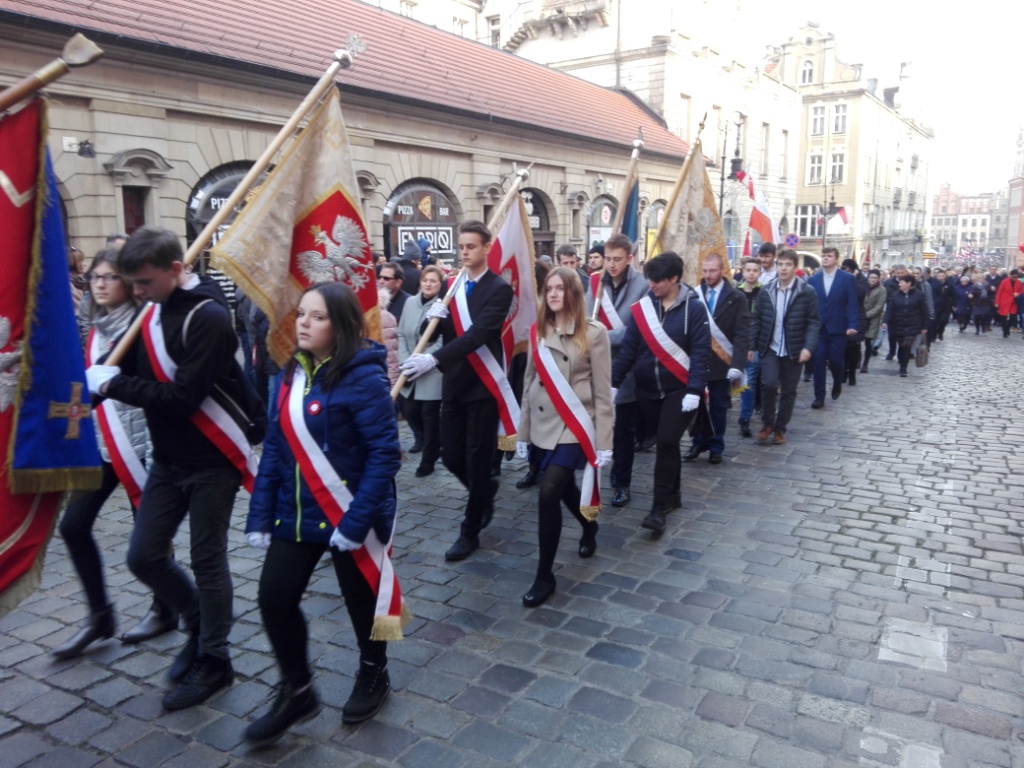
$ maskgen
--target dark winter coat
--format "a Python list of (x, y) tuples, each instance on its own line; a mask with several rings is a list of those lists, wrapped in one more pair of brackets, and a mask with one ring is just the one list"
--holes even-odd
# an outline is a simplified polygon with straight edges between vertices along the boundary
[(964, 285), (960, 284), (955, 286), (953, 290), (954, 296), (954, 311), (957, 316), (970, 316), (972, 311), (972, 301), (973, 297), (972, 292), (973, 284)]
[(992, 315), (994, 308), (994, 299), (989, 294), (985, 285), (974, 284), (971, 288), (971, 313), (973, 318), (986, 318)]
[[(784, 317), (785, 327), (784, 339), (787, 357), (798, 359), (802, 350), (806, 349), (813, 352), (816, 346), (821, 327), (817, 293), (802, 278), (795, 278), (790, 289), (793, 293)], [(762, 288), (758, 296), (752, 323), (751, 349), (757, 351), (762, 357), (767, 354), (772, 344), (776, 318), (778, 281), (772, 281)]]
[[(401, 465), (401, 444), (386, 371), (386, 349), (378, 343), (369, 341), (344, 368), (339, 383), (330, 391), (322, 389), (324, 365), (312, 370), (310, 360), (303, 352), (296, 358), (307, 373), (307, 390), (303, 401), (306, 426), (354, 497), (338, 528), (343, 536), (352, 541), (363, 542), (372, 527), (382, 543), (390, 539), (396, 511), (395, 477)], [(281, 384), (290, 367), (277, 377), (271, 410), (271, 420), (250, 505), (246, 532), (271, 532), (275, 537), (293, 541), (328, 543), (334, 530), (303, 477), (280, 424)], [(309, 408), (315, 401), (320, 407)]]
[[(731, 359), (727, 362), (712, 349), (709, 359), (709, 381), (721, 381), (727, 379), (729, 369), (745, 370), (750, 342), (751, 325), (749, 307), (745, 295), (723, 280), (719, 284), (713, 314), (715, 322), (726, 337), (732, 342), (733, 348)], [(702, 280), (700, 288), (706, 299), (707, 293), (706, 284)]]
[(911, 290), (906, 293), (899, 291), (891, 297), (887, 305), (883, 323), (886, 324), (889, 335), (894, 338), (902, 338), (916, 336), (927, 329), (929, 320), (926, 300), (923, 292)]

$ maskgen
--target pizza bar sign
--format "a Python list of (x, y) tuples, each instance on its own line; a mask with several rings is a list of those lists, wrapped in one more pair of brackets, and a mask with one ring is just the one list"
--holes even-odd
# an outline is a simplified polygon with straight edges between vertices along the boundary
[(426, 238), (431, 244), (431, 253), (435, 255), (450, 254), (455, 254), (454, 241), (454, 227), (446, 226), (438, 226), (434, 227), (421, 225), (413, 226), (402, 226), (397, 227), (399, 245), (403, 248), (407, 241), (417, 242), (421, 238)]

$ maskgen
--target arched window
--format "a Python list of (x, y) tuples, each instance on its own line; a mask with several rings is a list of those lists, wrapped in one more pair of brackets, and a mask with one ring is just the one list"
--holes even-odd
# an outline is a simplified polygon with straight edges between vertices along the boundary
[(801, 68), (800, 84), (811, 84), (814, 80), (814, 67), (812, 61), (804, 61)]

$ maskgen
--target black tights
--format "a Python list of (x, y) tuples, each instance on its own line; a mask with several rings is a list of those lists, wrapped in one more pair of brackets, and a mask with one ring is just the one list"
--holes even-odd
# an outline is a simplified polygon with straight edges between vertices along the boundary
[(585, 534), (596, 528), (596, 522), (588, 522), (580, 512), (581, 493), (575, 482), (574, 470), (564, 467), (551, 464), (544, 469), (540, 484), (538, 509), (539, 523), (538, 528), (539, 560), (535, 580), (549, 582), (554, 580), (553, 567), (562, 529), (562, 519), (561, 504), (565, 505), (583, 528)]

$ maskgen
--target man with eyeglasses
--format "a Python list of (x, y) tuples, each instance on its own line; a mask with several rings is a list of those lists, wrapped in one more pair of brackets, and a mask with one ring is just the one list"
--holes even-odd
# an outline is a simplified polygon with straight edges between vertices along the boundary
[(392, 298), (387, 310), (395, 317), (396, 321), (400, 320), (402, 311), (406, 301), (411, 296), (402, 289), (404, 277), (404, 271), (400, 264), (388, 263), (380, 267), (378, 278), (379, 286), (387, 290)]

